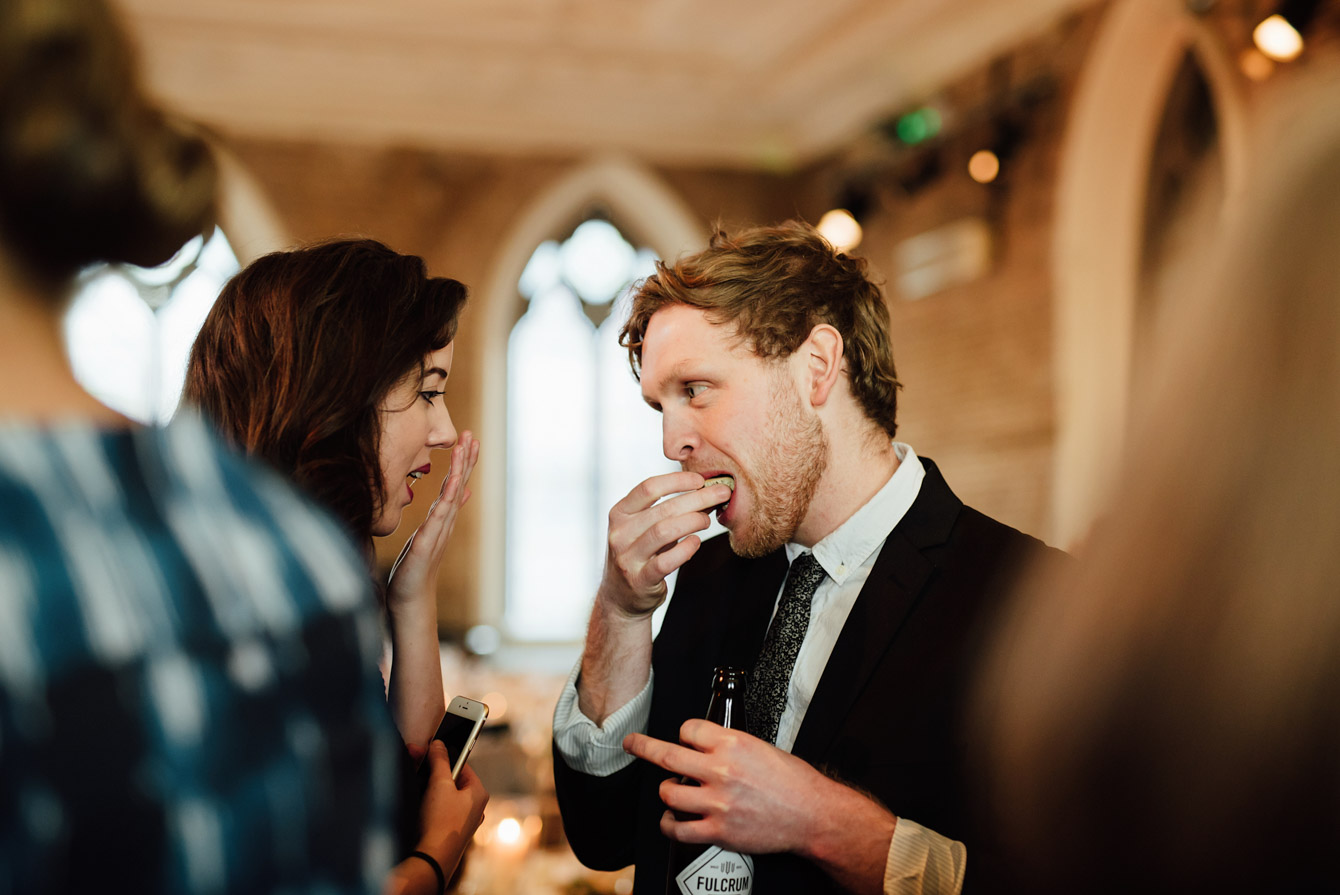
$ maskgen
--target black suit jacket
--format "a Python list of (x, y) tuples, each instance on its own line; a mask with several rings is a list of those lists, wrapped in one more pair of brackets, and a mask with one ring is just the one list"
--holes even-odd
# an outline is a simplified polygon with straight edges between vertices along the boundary
[[(974, 829), (964, 782), (967, 755), (962, 712), (987, 628), (1021, 565), (1051, 548), (964, 505), (948, 487), (933, 461), (921, 458), (927, 472), (916, 501), (886, 541), (836, 643), (791, 751), (832, 776), (872, 793), (893, 812), (968, 845), (967, 892), (994, 889), (991, 835)], [(710, 539), (680, 571), (675, 593), (653, 650), (655, 682), (648, 734), (674, 742), (683, 721), (705, 715), (713, 668), (721, 664), (753, 668), (787, 567), (784, 549), (754, 561), (733, 555), (724, 536)], [(613, 870), (636, 862), (635, 893), (659, 895), (664, 887), (668, 844), (657, 827), (664, 809), (656, 789), (667, 774), (642, 760), (607, 778), (592, 777), (569, 769), (555, 747), (555, 776), (559, 803), (569, 841), (580, 860), (591, 868)], [(838, 892), (832, 881), (811, 863), (792, 855), (755, 855), (755, 895)]]

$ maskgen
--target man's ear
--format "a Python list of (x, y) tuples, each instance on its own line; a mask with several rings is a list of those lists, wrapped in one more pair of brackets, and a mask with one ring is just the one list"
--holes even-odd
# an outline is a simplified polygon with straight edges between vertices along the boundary
[(810, 402), (814, 407), (824, 406), (840, 377), (844, 366), (844, 344), (841, 334), (830, 324), (822, 323), (815, 326), (800, 349), (805, 353)]

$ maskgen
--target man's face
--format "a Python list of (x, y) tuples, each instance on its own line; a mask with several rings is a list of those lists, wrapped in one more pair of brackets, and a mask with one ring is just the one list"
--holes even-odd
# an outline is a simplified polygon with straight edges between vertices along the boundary
[(651, 318), (643, 341), (641, 379), (644, 400), (663, 415), (663, 449), (666, 457), (706, 477), (728, 473), (735, 478), (735, 490), (725, 507), (717, 511), (719, 521), (729, 530), (732, 550), (746, 557), (764, 556), (792, 539), (805, 517), (827, 464), (829, 450), (819, 418), (802, 398), (790, 361), (767, 361), (756, 356), (748, 345), (735, 340), (733, 327), (711, 324), (701, 310), (682, 305), (667, 305)]

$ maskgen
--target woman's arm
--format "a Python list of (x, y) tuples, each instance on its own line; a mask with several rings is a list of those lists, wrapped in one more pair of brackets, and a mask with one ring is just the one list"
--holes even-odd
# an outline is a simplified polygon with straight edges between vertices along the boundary
[(459, 511), (471, 494), (467, 484), (479, 455), (479, 442), (466, 430), (453, 450), (449, 474), (424, 521), (410, 538), (392, 570), (387, 596), (387, 605), (392, 652), (389, 680), (389, 701), (393, 717), (405, 743), (426, 748), (446, 710), (439, 649), (436, 582), (439, 568)]

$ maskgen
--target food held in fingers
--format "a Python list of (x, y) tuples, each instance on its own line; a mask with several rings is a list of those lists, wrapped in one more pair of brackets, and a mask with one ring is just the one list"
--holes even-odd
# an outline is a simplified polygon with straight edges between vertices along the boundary
[[(703, 486), (705, 488), (718, 484), (724, 485), (733, 492), (735, 487), (735, 482), (733, 476), (724, 474), (711, 477), (706, 480)], [(707, 512), (711, 512), (722, 509), (729, 503), (729, 499), (708, 509)]]

